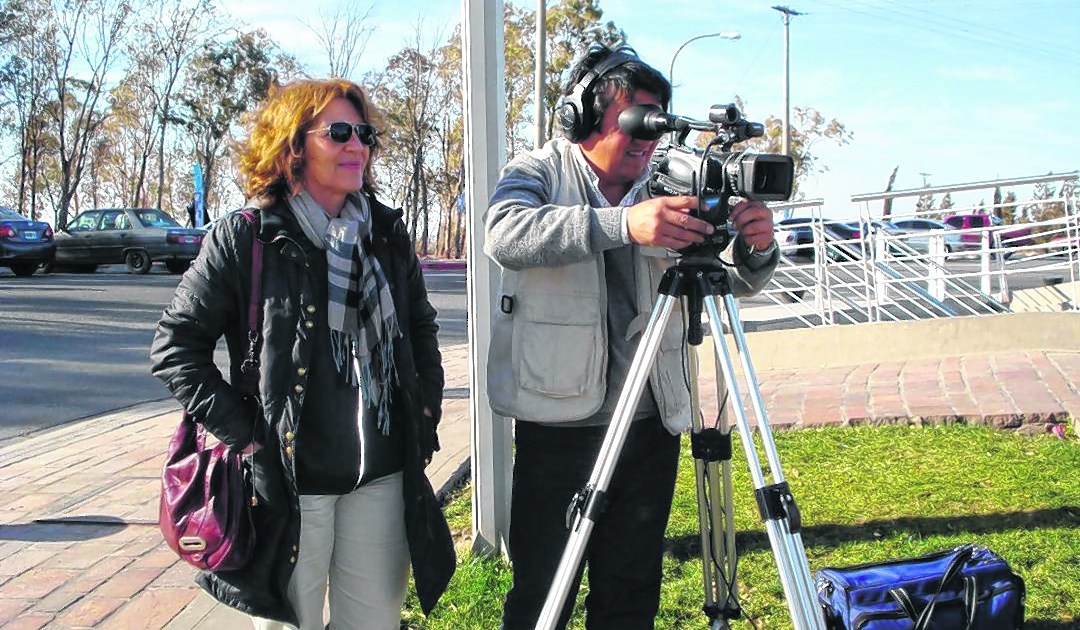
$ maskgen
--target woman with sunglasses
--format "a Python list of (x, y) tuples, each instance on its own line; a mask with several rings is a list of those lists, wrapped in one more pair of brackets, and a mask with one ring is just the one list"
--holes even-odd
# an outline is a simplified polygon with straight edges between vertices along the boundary
[[(214, 227), (161, 319), (151, 350), (153, 371), (197, 420), (226, 445), (251, 453), (257, 503), (252, 509), (257, 547), (250, 564), (236, 571), (199, 574), (197, 582), (218, 600), (253, 617), (256, 628), (324, 629), (323, 604), (329, 593), (330, 628), (397, 630), (411, 566), (421, 607), (429, 613), (448, 583), (456, 562), (449, 531), (424, 470), (438, 444), (437, 435), (444, 381), (437, 338), (436, 310), (428, 300), (423, 276), (399, 209), (390, 209), (377, 199), (372, 163), (380, 148), (379, 115), (363, 88), (343, 79), (297, 81), (275, 89), (254, 116), (250, 134), (237, 153), (255, 222), (233, 212)], [(262, 241), (261, 334), (254, 344), (259, 373), (257, 398), (242, 396), (230, 383), (239, 383), (247, 340), (253, 238)], [(229, 349), (232, 377), (226, 380), (213, 361), (215, 343), (224, 335)]]

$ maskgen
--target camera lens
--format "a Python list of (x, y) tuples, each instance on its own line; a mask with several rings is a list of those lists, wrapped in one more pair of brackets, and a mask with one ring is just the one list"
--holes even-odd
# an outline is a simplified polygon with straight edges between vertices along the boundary
[(767, 168), (758, 168), (754, 170), (753, 192), (758, 193), (766, 192), (769, 183), (768, 170)]

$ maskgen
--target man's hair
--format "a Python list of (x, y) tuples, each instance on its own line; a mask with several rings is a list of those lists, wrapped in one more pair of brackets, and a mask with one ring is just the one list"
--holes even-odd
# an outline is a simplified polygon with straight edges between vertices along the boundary
[[(351, 81), (340, 78), (325, 79), (306, 79), (272, 86), (266, 99), (250, 117), (250, 135), (236, 146), (236, 162), (244, 181), (244, 190), (248, 198), (263, 196), (278, 198), (287, 196), (297, 189), (306, 163), (304, 152), (305, 137), (316, 117), (336, 98), (346, 98), (357, 110), (364, 121), (381, 129), (382, 117), (364, 89)], [(381, 146), (377, 135), (376, 144), (370, 147), (370, 155), (365, 167), (363, 189), (373, 193), (377, 188), (372, 164)]]
[[(590, 72), (603, 67), (605, 61), (615, 55), (626, 58), (591, 81), (581, 100), (584, 107), (591, 108), (585, 116), (589, 128), (578, 130), (582, 140), (598, 128), (608, 107), (620, 96), (627, 97), (640, 90), (657, 96), (661, 106), (666, 110), (670, 102), (672, 90), (670, 83), (664, 75), (640, 59), (632, 48), (625, 46), (615, 49), (595, 43), (572, 67), (569, 81), (564, 92), (564, 101), (573, 94), (583, 80), (588, 81)], [(571, 131), (564, 126), (564, 131)]]

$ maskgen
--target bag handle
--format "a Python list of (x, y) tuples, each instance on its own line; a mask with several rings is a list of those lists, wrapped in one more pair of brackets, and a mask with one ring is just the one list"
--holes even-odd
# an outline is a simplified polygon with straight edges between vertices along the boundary
[[(922, 611), (917, 611), (914, 602), (907, 591), (902, 587), (893, 588), (888, 591), (907, 616), (915, 622), (911, 630), (928, 630), (936, 604), (945, 586), (953, 580), (960, 572), (965, 562), (971, 558), (975, 550), (974, 545), (968, 544), (958, 548), (955, 555), (943, 573), (936, 591)], [(978, 596), (977, 583), (974, 576), (964, 576), (964, 600), (967, 611), (967, 621), (964, 630), (970, 630), (974, 622)]]

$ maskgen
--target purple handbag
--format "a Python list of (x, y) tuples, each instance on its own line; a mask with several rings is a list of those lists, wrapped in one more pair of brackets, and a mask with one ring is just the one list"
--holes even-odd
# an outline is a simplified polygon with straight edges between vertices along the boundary
[[(182, 559), (199, 569), (213, 572), (235, 570), (245, 566), (254, 549), (255, 535), (250, 509), (257, 504), (253, 489), (253, 480), (248, 480), (242, 454), (219, 443), (208, 449), (205, 445), (205, 430), (186, 410), (171, 440), (162, 474), (159, 526), (167, 545)], [(241, 367), (243, 374), (242, 391), (253, 393), (257, 390), (258, 372), (257, 349), (261, 294), (262, 246), (256, 235), (252, 244), (252, 283), (248, 314), (247, 358)], [(249, 211), (240, 212), (254, 227), (256, 217)]]

